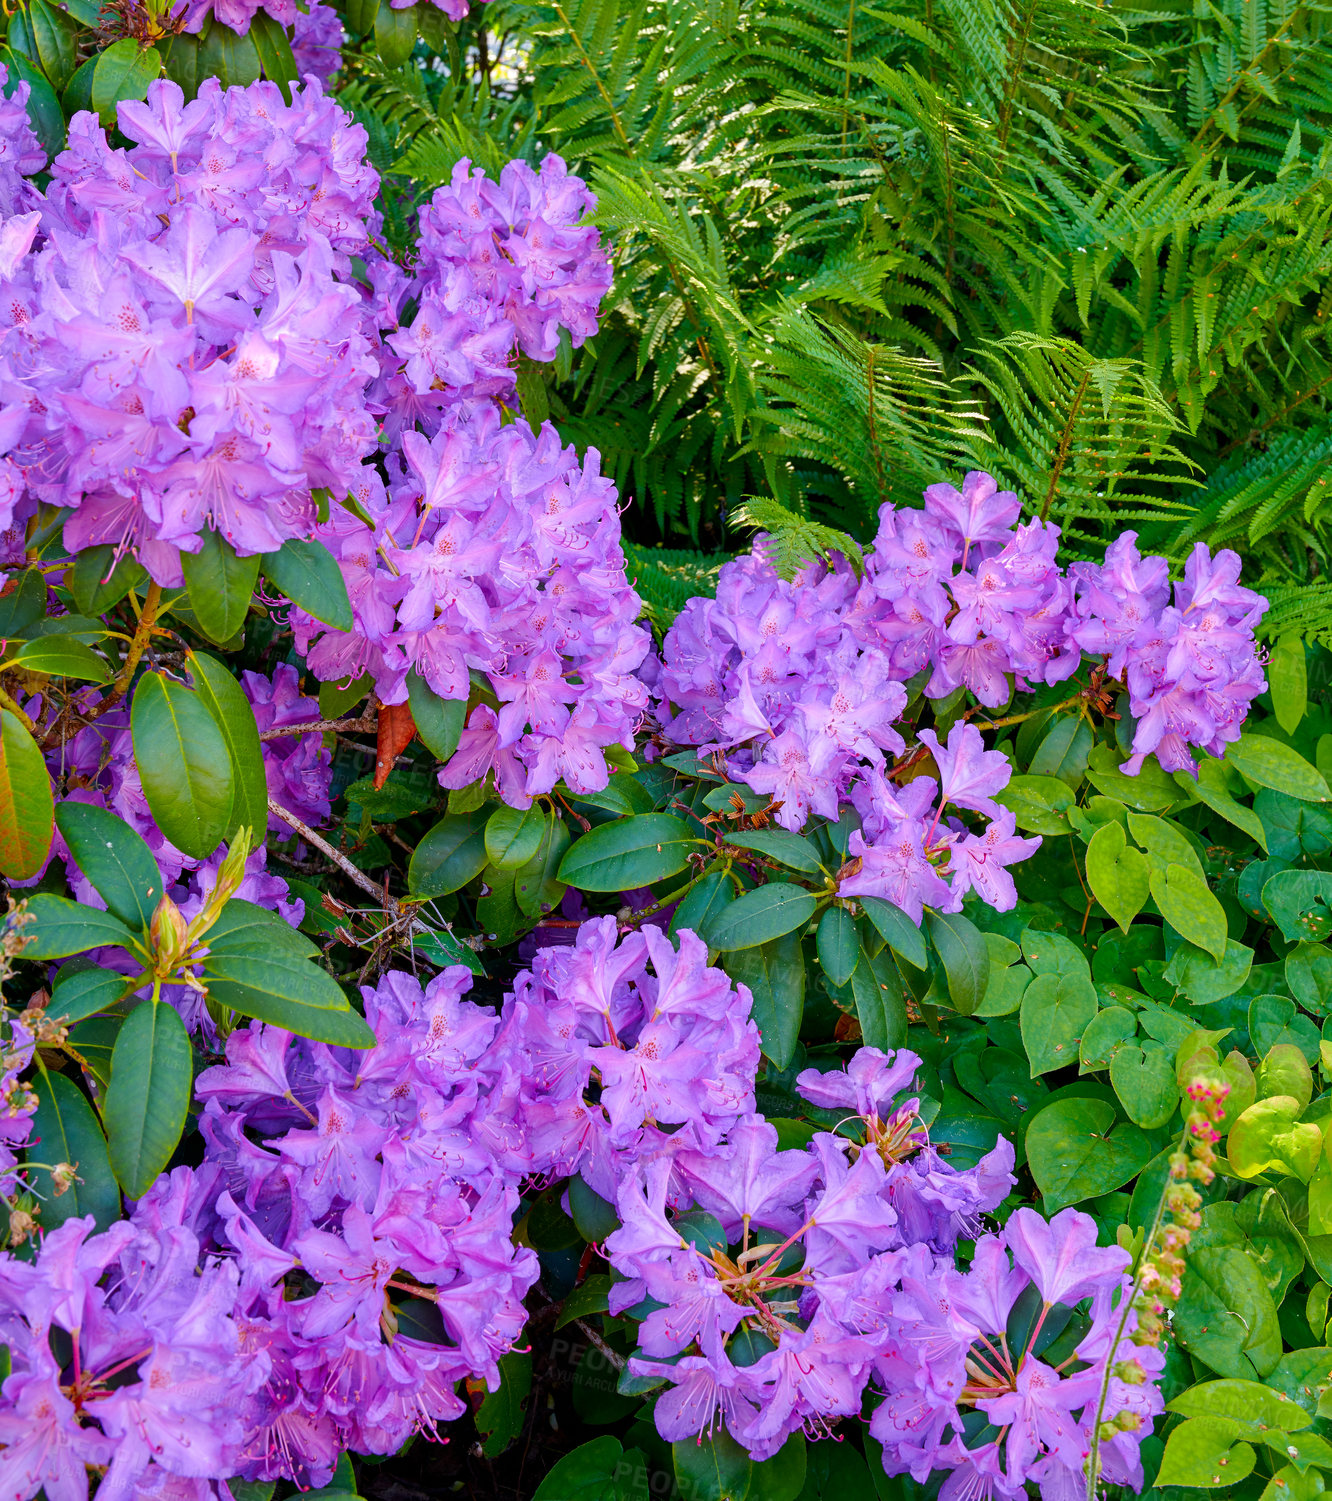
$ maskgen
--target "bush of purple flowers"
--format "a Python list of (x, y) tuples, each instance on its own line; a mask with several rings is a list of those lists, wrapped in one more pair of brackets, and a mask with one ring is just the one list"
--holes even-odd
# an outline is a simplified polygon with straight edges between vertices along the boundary
[[(264, 1501), (313, 1488), (333, 1499), (455, 1434), (456, 1467), (528, 1452), (543, 1391), (553, 1424), (535, 1497), (679, 1495), (813, 1501), (856, 1486), (899, 1501), (1138, 1496), (1271, 1449), (1272, 1496), (1323, 1459), (1295, 1390), (1318, 1364), (1284, 1369), (1275, 1285), (1305, 1276), (1309, 1333), (1326, 1326), (1328, 1217), (1317, 1013), (1324, 997), (1326, 748), (1295, 737), (1285, 688), (1256, 728), (1245, 719), (1266, 690), (1262, 595), (1241, 586), (1239, 557), (1198, 545), (1178, 571), (1123, 532), (1098, 561), (1060, 561), (1061, 533), (985, 472), (926, 488), (920, 509), (885, 504), (869, 548), (838, 536), (785, 578), (781, 537), (762, 536), (654, 640), (626, 556), (616, 484), (519, 391), (595, 337), (612, 272), (586, 184), (554, 153), (488, 174), (464, 159), (412, 216), (404, 251), (364, 128), (325, 91), (351, 11), (207, 5), (178, 13), (186, 37), (287, 28), (306, 81), (151, 83), (107, 121), (77, 112), (48, 172), (19, 88), (0, 107), (0, 464), (0, 866), (14, 894), (0, 937), (0, 1195), (0, 1501)], [(558, 1375), (553, 1332), (572, 1326), (613, 1376)], [(1225, 1388), (1210, 1419), (1183, 1389), (1212, 1372)], [(579, 1422), (623, 1434), (566, 1443), (567, 1403)]]

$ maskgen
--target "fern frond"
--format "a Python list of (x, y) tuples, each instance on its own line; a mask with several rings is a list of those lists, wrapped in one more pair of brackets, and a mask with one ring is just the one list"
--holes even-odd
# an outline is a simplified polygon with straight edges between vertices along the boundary
[(1100, 360), (1072, 340), (1017, 333), (985, 345), (972, 374), (991, 399), (996, 433), (983, 465), (1013, 482), (1033, 515), (1058, 521), (1065, 531), (1092, 537), (1113, 519), (1164, 519), (1186, 507), (1144, 487), (1187, 483), (1188, 459), (1170, 440), (1179, 427), (1178, 419), (1137, 360)]
[(772, 499), (753, 496), (732, 512), (731, 521), (734, 526), (754, 529), (765, 534), (765, 550), (779, 576), (789, 580), (810, 564), (828, 561), (834, 554), (842, 555), (858, 572), (864, 568), (864, 556), (859, 544), (846, 533), (791, 512)]

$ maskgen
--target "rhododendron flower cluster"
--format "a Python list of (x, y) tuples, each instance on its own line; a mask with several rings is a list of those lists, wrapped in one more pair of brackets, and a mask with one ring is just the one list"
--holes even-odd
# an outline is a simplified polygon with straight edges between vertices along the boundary
[(297, 4), (291, 42), (293, 57), (298, 75), (303, 79), (313, 75), (326, 87), (343, 65), (341, 50), (346, 38), (341, 19), (336, 9), (322, 0), (308, 0), (308, 5)]
[[(841, 880), (841, 893), (889, 899), (919, 921), (924, 905), (957, 912), (968, 890), (1002, 911), (1012, 908), (1017, 896), (1006, 867), (1031, 855), (1040, 840), (1017, 837), (1013, 815), (993, 801), (1012, 775), (1005, 756), (985, 749), (979, 729), (954, 724), (944, 745), (927, 729), (920, 740), (933, 754), (939, 780), (922, 776), (898, 786), (885, 775), (886, 753), (901, 754), (905, 743), (892, 725), (907, 704), (898, 669), (864, 618), (879, 606), (868, 576), (860, 582), (844, 559), (825, 570), (810, 569), (794, 582), (782, 581), (760, 548), (723, 568), (716, 600), (691, 600), (667, 634), (658, 685), (664, 734), (674, 742), (719, 748), (726, 754), (731, 774), (772, 799), (773, 818), (797, 832), (814, 813), (835, 821), (849, 801), (862, 823), (851, 835), (848, 853), (858, 864)], [(948, 807), (986, 815), (991, 821), (979, 835), (944, 811)]]
[[(884, 896), (919, 920), (924, 905), (955, 912), (968, 890), (1003, 911), (1017, 900), (1006, 867), (1033, 854), (1040, 840), (1019, 838), (1014, 816), (994, 801), (1009, 779), (1009, 764), (969, 724), (953, 725), (945, 745), (928, 729), (919, 736), (940, 776), (895, 783), (886, 770), (887, 754), (900, 758), (905, 745), (893, 725), (907, 704), (903, 680), (928, 672), (923, 691), (936, 700), (964, 687), (991, 709), (1007, 703), (1013, 688), (1056, 683), (1074, 674), (1086, 652), (1106, 657), (1105, 671), (1124, 680), (1137, 724), (1128, 773), (1135, 774), (1148, 751), (1161, 750), (1167, 770), (1194, 769), (1190, 743), (1221, 754), (1265, 683), (1252, 633), (1266, 602), (1238, 585), (1239, 558), (1197, 547), (1171, 606), (1164, 559), (1140, 559), (1132, 532), (1111, 546), (1104, 565), (1076, 564), (1065, 574), (1054, 561), (1059, 529), (1035, 520), (1018, 526), (1019, 500), (984, 473), (971, 473), (960, 491), (945, 483), (927, 488), (923, 511), (881, 509), (879, 534), (859, 576), (845, 558), (807, 567), (790, 583), (773, 568), (763, 543), (722, 569), (716, 599), (692, 599), (667, 633), (656, 689), (663, 737), (724, 755), (730, 774), (772, 799), (772, 817), (796, 831), (814, 814), (836, 821), (849, 803), (861, 820), (848, 852), (862, 863), (840, 887), (845, 894)], [(949, 806), (991, 819), (980, 833), (945, 812)]]
[(30, 497), (74, 509), (64, 535), (71, 551), (102, 542), (133, 549), (159, 584), (181, 583), (180, 551), (198, 552), (211, 528), (243, 555), (275, 550), (287, 538), (309, 535), (315, 520), (311, 489), (348, 489), (375, 437), (363, 390), (376, 371), (357, 289), (348, 283), (352, 255), (366, 250), (378, 178), (364, 161), (365, 135), (313, 82), (295, 91), (288, 106), (275, 84), (224, 91), (211, 79), (188, 105), (177, 85), (159, 79), (144, 103), (122, 102), (118, 121), (131, 146), (113, 149), (94, 114), (76, 114), (41, 208), (41, 239), (34, 218), (2, 266), (4, 321), (0, 331), (0, 408), (9, 459), (21, 472)]
[[(1000, 912), (1013, 909), (1018, 897), (1009, 866), (1029, 858), (1040, 845), (1040, 838), (1018, 836), (1014, 814), (993, 800), (1009, 781), (1012, 767), (1002, 753), (985, 749), (980, 732), (972, 725), (956, 724), (943, 745), (928, 728), (918, 738), (931, 753), (940, 779), (920, 776), (899, 787), (874, 765), (850, 788), (850, 801), (862, 822), (849, 836), (848, 853), (853, 864), (838, 886), (843, 895), (877, 897), (894, 903), (919, 923), (925, 905), (956, 913), (969, 891)], [(979, 834), (945, 811), (949, 806), (985, 816), (990, 820)]]
[(595, 198), (556, 154), (546, 155), (538, 172), (519, 159), (504, 165), (497, 183), (465, 159), (456, 164), (450, 183), (438, 189), (419, 215), (418, 257), (412, 278), (407, 283), (384, 270), (384, 328), (393, 328), (403, 307), (413, 310), (411, 322), (386, 335), (383, 379), (376, 391), (387, 412), (386, 431), (419, 425), (432, 434), (444, 413), (460, 403), (469, 411), (479, 402), (513, 402), (516, 380), (513, 356), (516, 348), (533, 361), (550, 361), (557, 355), (562, 329), (576, 348), (596, 331), (599, 303), (611, 284), (611, 270), (596, 227), (585, 222), (595, 207)]
[(879, 532), (866, 559), (864, 586), (856, 600), (860, 636), (888, 653), (895, 674), (905, 678), (932, 667), (924, 692), (937, 700), (964, 686), (984, 705), (995, 709), (1009, 702), (1013, 678), (1019, 687), (1060, 682), (1075, 673), (1081, 652), (1066, 639), (1065, 620), (1072, 589), (1055, 560), (1060, 528), (1037, 520), (1019, 525), (1020, 503), (1014, 492), (1000, 492), (992, 476), (974, 471), (966, 476), (961, 491), (944, 482), (925, 489), (923, 510), (881, 507)]
[(701, 1150), (687, 1139), (642, 1161), (616, 1196), (622, 1225), (606, 1239), (605, 1254), (625, 1280), (611, 1288), (612, 1313), (633, 1309), (642, 1322), (632, 1373), (671, 1383), (654, 1410), (660, 1433), (671, 1441), (693, 1438), (720, 1423), (758, 1460), (772, 1456), (798, 1428), (820, 1436), (842, 1417), (856, 1415), (877, 1361), (894, 1349), (891, 1306), (906, 1258), (913, 1252), (948, 1260), (960, 1236), (978, 1234), (981, 1214), (995, 1208), (1012, 1183), (1013, 1147), (1004, 1139), (971, 1170), (955, 1171), (927, 1148), (910, 1092), (920, 1059), (866, 1048), (857, 1054), (848, 1073), (802, 1072), (798, 1085), (811, 1101), (844, 1112), (844, 1126), (858, 1125), (859, 1139), (820, 1130), (804, 1150), (778, 1150), (777, 1129), (757, 1115), (739, 1119), (722, 1145)]
[[(605, 1253), (625, 1279), (611, 1289), (611, 1308), (643, 1319), (630, 1372), (669, 1383), (655, 1407), (656, 1426), (669, 1441), (688, 1440), (723, 1425), (756, 1460), (772, 1456), (798, 1428), (820, 1437), (840, 1418), (859, 1415), (867, 1389), (887, 1392), (870, 1422), (889, 1474), (953, 1471), (941, 1495), (1022, 1495), (1027, 1479), (1042, 1480), (1044, 1495), (1076, 1494), (1108, 1364), (1114, 1364), (1104, 1414), (1114, 1433), (1102, 1446), (1106, 1478), (1140, 1485), (1139, 1432), (1161, 1408), (1160, 1393), (1146, 1378), (1159, 1374), (1163, 1357), (1151, 1350), (1144, 1363), (1116, 1347), (1120, 1300), (1129, 1292), (1126, 1252), (1096, 1249), (1094, 1221), (1068, 1210), (1048, 1224), (1031, 1210), (1016, 1210), (1001, 1235), (981, 1235), (983, 1214), (995, 1208), (1012, 1183), (1013, 1147), (1004, 1139), (973, 1168), (957, 1172), (929, 1148), (910, 1093), (919, 1058), (864, 1048), (843, 1073), (802, 1072), (798, 1086), (811, 1102), (849, 1114), (857, 1139), (819, 1131), (804, 1150), (779, 1150), (776, 1129), (756, 1115), (741, 1119), (720, 1147), (701, 1152), (688, 1142), (642, 1161), (617, 1195), (622, 1225), (606, 1239)], [(962, 1410), (984, 1412), (997, 1436), (977, 1448)], [(970, 1271), (957, 1272), (953, 1252), (960, 1238), (978, 1238)], [(1032, 1317), (1011, 1346), (1011, 1314), (1029, 1303)]]
[(527, 1173), (565, 1178), (579, 1172), (595, 1191), (612, 1201), (626, 1170), (643, 1157), (688, 1143), (705, 1152), (715, 1147), (739, 1116), (752, 1110), (760, 1044), (749, 991), (707, 964), (707, 946), (687, 929), (677, 935), (678, 949), (658, 927), (648, 925), (616, 941), (616, 919), (604, 916), (581, 923), (575, 944), (538, 948), (531, 967), (516, 977), (493, 1053), (512, 1081), (504, 1111), (523, 1135), (522, 1158)]
[[(1125, 1252), (1095, 1250), (1092, 1221), (1068, 1210), (1050, 1224), (1019, 1210), (999, 1238), (981, 1232), (1012, 1184), (1013, 1148), (1004, 1138), (973, 1167), (958, 1171), (932, 1149), (918, 1117), (917, 1056), (862, 1047), (846, 1069), (802, 1071), (796, 1085), (812, 1107), (840, 1120), (799, 1150), (780, 1150), (776, 1128), (753, 1111), (758, 1049), (749, 993), (712, 967), (693, 933), (618, 932), (609, 917), (584, 923), (573, 945), (539, 950), (498, 1013), (464, 999), (471, 973), (448, 968), (427, 985), (396, 971), (361, 993), (378, 1044), (364, 1053), (329, 1047), (253, 1022), (226, 1038), (226, 1061), (198, 1077), (203, 1162), (162, 1176), (125, 1221), (96, 1236), (88, 1218), (49, 1233), (34, 1264), (0, 1260), (0, 1337), (14, 1353), (0, 1440), (0, 1483), (15, 1499), (83, 1493), (84, 1466), (110, 1466), (101, 1486), (126, 1497), (232, 1477), (324, 1485), (343, 1449), (383, 1455), (465, 1410), (455, 1388), (464, 1376), (498, 1384), (498, 1360), (520, 1337), (539, 1263), (511, 1234), (523, 1186), (577, 1173), (618, 1207), (620, 1223), (603, 1244), (612, 1267), (611, 1312), (639, 1321), (630, 1374), (664, 1383), (653, 1414), (664, 1439), (689, 1439), (722, 1423), (757, 1460), (774, 1454), (797, 1428), (818, 1436), (861, 1410), (867, 1391), (887, 1391), (871, 1422), (890, 1474), (950, 1465), (1016, 1497), (1024, 1474), (1068, 1481), (1085, 1449), (1092, 1397), (1110, 1361), (1106, 1477), (1135, 1481), (1139, 1432), (1160, 1409), (1155, 1351), (1121, 1360), (1109, 1333), (1114, 1300), (1127, 1288)], [(963, 1409), (983, 1411), (1001, 1434), (982, 1448), (969, 1449)], [(999, 1338), (1032, 1296), (1040, 1300), (1020, 1342)], [(958, 1241), (978, 1237), (970, 1271), (953, 1269)]]
[(381, 703), (405, 702), (409, 670), (445, 699), (467, 699), (473, 671), (484, 674), (490, 700), (475, 704), (455, 755), (439, 774), (442, 785), (458, 789), (494, 773), (496, 791), (506, 802), (523, 808), (562, 779), (574, 791), (600, 790), (610, 778), (604, 751), (615, 743), (630, 749), (648, 691), (635, 674), (649, 647), (649, 634), (635, 623), (641, 604), (626, 579), (614, 485), (600, 474), (595, 450), (581, 462), (548, 424), (536, 433), (522, 420), (501, 426), (498, 409), (487, 403), (467, 418), (455, 407), (432, 440), (413, 432), (402, 436), (407, 469), (382, 499), (372, 486), (362, 516), (339, 510), (318, 533), (342, 565), (357, 621), (352, 633), (337, 632), (294, 610), (297, 641), (315, 675), (326, 681), (371, 675)]
[[(246, 1433), (238, 1470), (249, 1479), (286, 1477), (323, 1484), (340, 1449), (392, 1453), (416, 1430), (459, 1415), (464, 1408), (452, 1388), (465, 1375), (498, 1384), (497, 1358), (513, 1345), (527, 1318), (521, 1300), (537, 1275), (536, 1257), (510, 1239), (518, 1184), (478, 1139), (473, 1121), (487, 1110), (492, 1076), (485, 1059), (499, 1020), (494, 1013), (460, 998), (471, 982), (469, 971), (452, 967), (423, 987), (409, 975), (392, 972), (363, 997), (379, 1045), (366, 1054), (335, 1050), (256, 1024), (228, 1038), (227, 1063), (199, 1077), (206, 1169), (220, 1176), (195, 1192), (194, 1201), (212, 1210), (220, 1243), (232, 1247), (241, 1266), (240, 1297), (249, 1348), (268, 1365), (267, 1378), (243, 1414)], [(284, 1280), (297, 1271), (316, 1285), (312, 1296), (293, 1299)]]
[(11, 1255), (0, 1259), (0, 1341), (9, 1349), (11, 1365), (0, 1410), (0, 1489), (16, 1499), (44, 1494), (73, 1501), (88, 1495), (87, 1466), (105, 1470), (97, 1495), (122, 1501), (175, 1476), (187, 1484), (181, 1494), (208, 1494), (188, 1482), (235, 1473), (231, 1463), (243, 1437), (237, 1405), (263, 1376), (264, 1365), (243, 1349), (235, 1307), (238, 1279), (236, 1265), (201, 1255), (200, 1233), (177, 1214), (173, 1218), (144, 1215), (95, 1235), (93, 1217), (71, 1219), (46, 1235), (40, 1255), (32, 1265)]
[[(648, 693), (635, 674), (650, 645), (647, 631), (634, 624), (642, 606), (625, 577), (615, 490), (591, 449), (581, 461), (548, 424), (535, 433), (525, 421), (501, 422), (501, 404), (514, 401), (514, 349), (538, 361), (553, 359), (563, 330), (576, 345), (591, 334), (611, 274), (595, 228), (581, 223), (594, 204), (583, 183), (551, 154), (536, 173), (523, 162), (508, 163), (496, 184), (464, 160), (420, 214), (419, 261), (410, 282), (387, 261), (371, 261), (372, 311), (386, 330), (373, 398), (386, 417), (389, 486), (368, 466), (352, 489), (353, 504), (335, 509), (316, 534), (341, 562), (356, 620), (351, 632), (340, 632), (293, 610), (297, 640), (317, 676), (328, 682), (370, 675), (380, 703), (405, 703), (411, 670), (444, 699), (468, 699), (476, 672), (489, 690), (474, 705), (457, 751), (439, 779), (457, 789), (493, 773), (499, 796), (520, 808), (562, 780), (575, 791), (597, 791), (610, 777), (604, 752), (614, 744), (629, 749)], [(394, 328), (402, 307), (414, 309), (411, 323)]]
[(986, 1495), (1017, 1500), (1034, 1481), (1046, 1497), (1078, 1497), (1086, 1494), (1086, 1465), (1098, 1423), (1100, 1475), (1140, 1495), (1144, 1484), (1139, 1444), (1164, 1406), (1157, 1382), (1166, 1358), (1161, 1350), (1131, 1343), (1137, 1315), (1129, 1310), (1121, 1338), (1122, 1301), (1130, 1295), (1129, 1254), (1119, 1247), (1097, 1248), (1095, 1220), (1070, 1208), (1047, 1221), (1027, 1207), (1011, 1215), (1001, 1234), (980, 1237), (967, 1271), (916, 1246), (901, 1256), (898, 1291), (891, 1299), (886, 1346), (876, 1361), (876, 1375), (887, 1396), (871, 1418), (870, 1431), (883, 1445), (884, 1469), (923, 1481), (934, 1471), (947, 1470), (940, 1500)]
[[(326, 1483), (340, 1452), (392, 1453), (410, 1436), (464, 1411), (454, 1386), (466, 1376), (498, 1384), (497, 1357), (513, 1345), (527, 1317), (521, 1299), (537, 1276), (536, 1256), (511, 1242), (517, 1183), (475, 1139), (471, 1117), (485, 1108), (489, 1082), (479, 1066), (498, 1024), (495, 1014), (459, 999), (471, 975), (451, 968), (423, 989), (409, 975), (392, 974), (364, 999), (380, 1045), (367, 1054), (335, 1050), (256, 1023), (229, 1036), (226, 1063), (199, 1076), (205, 1162), (161, 1177), (127, 1220), (91, 1237), (92, 1219), (70, 1221), (48, 1235), (34, 1267), (10, 1257), (0, 1260), (0, 1338), (14, 1354), (0, 1438), (0, 1486), (11, 1496), (84, 1494), (84, 1464), (111, 1466), (98, 1494), (129, 1497), (179, 1479), (294, 1479), (306, 1486)], [(57, 1359), (51, 1328), (61, 1329), (78, 1350)]]
[[(318, 700), (300, 693), (300, 675), (292, 664), (279, 663), (270, 677), (246, 670), (240, 674), (241, 687), (250, 703), (260, 735), (274, 736), (261, 741), (269, 797), (308, 825), (316, 827), (328, 818), (330, 811), (331, 756), (318, 732), (290, 735), (273, 734), (287, 727), (317, 722), (320, 718)], [(291, 829), (274, 813), (267, 824), (271, 832), (288, 838)]]
[(1165, 771), (1196, 771), (1190, 746), (1199, 746), (1218, 758), (1238, 738), (1251, 701), (1267, 688), (1253, 633), (1269, 603), (1262, 595), (1238, 585), (1242, 560), (1228, 549), (1213, 558), (1205, 544), (1197, 543), (1186, 565), (1183, 581), (1171, 587), (1164, 558), (1140, 556), (1135, 532), (1126, 532), (1108, 547), (1103, 564), (1075, 563), (1070, 570), (1077, 588), (1069, 634), (1082, 650), (1107, 657), (1109, 673), (1125, 682), (1136, 726), (1126, 773), (1136, 775), (1146, 755), (1155, 753)]

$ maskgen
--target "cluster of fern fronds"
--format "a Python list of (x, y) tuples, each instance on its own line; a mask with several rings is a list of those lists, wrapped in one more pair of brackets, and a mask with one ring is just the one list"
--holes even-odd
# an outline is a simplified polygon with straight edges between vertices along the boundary
[(917, 504), (924, 483), (982, 466), (1019, 491), (1030, 513), (1058, 521), (1073, 549), (1093, 553), (1128, 526), (1178, 558), (1198, 539), (1239, 548), (1275, 602), (1269, 628), (1332, 636), (1332, 503), (1324, 457), (1332, 450), (1332, 282), (1332, 6), (1283, 0), (1153, 0), (1150, 8), (1088, 0), (896, 0), (893, 12), (855, 0), (569, 0), (548, 6), (495, 0), (394, 73), (367, 52), (352, 59), (343, 95), (370, 124), (382, 160), (407, 198), (429, 192), (464, 154), (486, 165), (556, 149), (595, 185), (618, 279), (601, 334), (533, 394), (576, 442), (597, 446), (631, 504), (625, 524), (641, 542), (712, 548), (740, 545), (728, 518), (754, 497), (866, 540), (882, 503)]

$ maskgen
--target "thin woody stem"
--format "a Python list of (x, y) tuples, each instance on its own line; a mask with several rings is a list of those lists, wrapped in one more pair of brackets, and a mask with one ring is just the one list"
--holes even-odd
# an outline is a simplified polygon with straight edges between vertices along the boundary
[(141, 613), (123, 665), (113, 684), (109, 695), (96, 706), (97, 714), (101, 713), (124, 696), (146, 648), (161, 605), (162, 587), (154, 581), (149, 586)]
[(344, 854), (325, 840), (294, 814), (270, 797), (268, 801), (269, 810), (308, 842), (318, 849), (340, 869), (361, 889), (396, 913), (398, 905), (363, 872), (356, 867)]
[(611, 1365), (615, 1369), (623, 1371), (627, 1365), (626, 1358), (617, 1352), (583, 1319), (575, 1319), (574, 1324), (579, 1330)]
[[(110, 710), (124, 698), (152, 635), (161, 606), (162, 586), (153, 581), (147, 590), (136, 628), (120, 670), (108, 691), (96, 704), (78, 715), (85, 724), (94, 721)], [(42, 741), (42, 748), (46, 750), (64, 742), (64, 733), (71, 705), (67, 703)]]
[(1019, 724), (1041, 713), (1052, 713), (1075, 706), (1086, 701), (1086, 689), (1053, 705), (1048, 705), (1019, 714), (988, 721), (982, 720), (968, 721), (978, 728), (992, 730)]
[(317, 732), (321, 733), (328, 732), (340, 733), (359, 732), (370, 733), (376, 729), (376, 717), (372, 711), (357, 718), (349, 719), (324, 719), (289, 725), (276, 726), (260, 732), (260, 741), (265, 741)]

